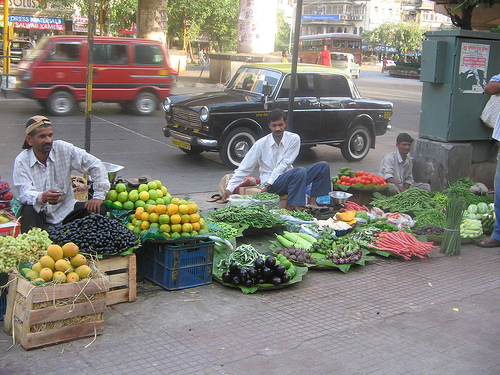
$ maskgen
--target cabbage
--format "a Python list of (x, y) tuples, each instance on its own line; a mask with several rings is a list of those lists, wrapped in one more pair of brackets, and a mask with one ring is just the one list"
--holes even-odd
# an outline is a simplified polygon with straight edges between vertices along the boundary
[(474, 214), (477, 213), (478, 209), (477, 205), (473, 204), (470, 204), (467, 209), (469, 212)]
[(477, 209), (480, 214), (485, 214), (489, 212), (489, 208), (487, 204), (483, 202), (481, 202), (477, 204)]

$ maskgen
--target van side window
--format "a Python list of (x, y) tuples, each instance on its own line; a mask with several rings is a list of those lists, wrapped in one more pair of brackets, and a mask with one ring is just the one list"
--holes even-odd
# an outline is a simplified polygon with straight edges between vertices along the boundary
[(345, 77), (340, 75), (321, 75), (319, 78), (319, 83), (320, 97), (351, 97), (349, 88), (348, 83)]
[(127, 64), (128, 60), (126, 45), (118, 44), (113, 44), (98, 43), (94, 44), (93, 57), (95, 64), (105, 64), (120, 65)]
[(136, 65), (157, 65), (159, 66), (163, 65), (163, 56), (161, 48), (159, 46), (151, 45), (134, 45), (134, 57), (135, 61), (134, 61)]
[(56, 43), (50, 52), (50, 60), (59, 61), (78, 61), (80, 58), (80, 43)]

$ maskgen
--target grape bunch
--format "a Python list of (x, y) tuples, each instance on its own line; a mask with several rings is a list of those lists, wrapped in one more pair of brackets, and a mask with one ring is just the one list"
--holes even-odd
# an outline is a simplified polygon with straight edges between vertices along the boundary
[(99, 214), (87, 216), (59, 226), (52, 227), (47, 230), (51, 240), (61, 246), (67, 242), (73, 242), (84, 252), (94, 254), (118, 254), (138, 245), (138, 237), (124, 225), (118, 221)]
[(39, 228), (34, 228), (26, 233), (19, 234), (17, 237), (7, 236), (0, 236), (0, 272), (9, 272), (17, 267), (19, 261), (36, 262), (45, 252), (47, 248), (52, 242), (49, 238), (49, 234), (45, 231)]

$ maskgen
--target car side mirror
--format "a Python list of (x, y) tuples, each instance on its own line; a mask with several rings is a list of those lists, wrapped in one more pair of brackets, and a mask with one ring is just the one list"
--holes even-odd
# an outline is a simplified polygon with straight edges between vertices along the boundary
[(266, 97), (271, 95), (273, 89), (273, 85), (270, 84), (266, 82), (263, 87), (263, 95), (266, 96)]

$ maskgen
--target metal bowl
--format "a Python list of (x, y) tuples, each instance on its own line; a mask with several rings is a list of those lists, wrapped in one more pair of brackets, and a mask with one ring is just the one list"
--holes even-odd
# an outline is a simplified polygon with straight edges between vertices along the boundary
[(353, 194), (341, 191), (333, 191), (328, 194), (330, 196), (332, 204), (337, 205), (345, 203), (348, 198), (352, 197)]
[(108, 173), (108, 178), (110, 183), (113, 184), (115, 180), (117, 172), (118, 172), (124, 168), (123, 166), (118, 165), (110, 163), (104, 162), (103, 163)]

